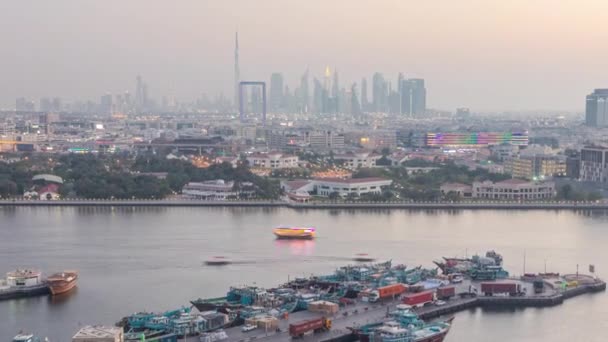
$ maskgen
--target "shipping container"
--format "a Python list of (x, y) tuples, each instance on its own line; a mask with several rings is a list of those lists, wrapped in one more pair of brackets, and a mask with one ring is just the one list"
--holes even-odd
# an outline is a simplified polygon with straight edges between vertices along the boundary
[(315, 332), (325, 330), (329, 330), (331, 327), (331, 320), (324, 317), (316, 319), (303, 321), (302, 322), (294, 323), (289, 325), (289, 333), (291, 337), (300, 337), (309, 332), (313, 331)]
[(481, 284), (481, 292), (486, 295), (490, 296), (494, 294), (508, 294), (512, 296), (516, 295), (521, 292), (521, 285), (517, 283), (511, 282), (485, 282)]
[(403, 299), (403, 303), (408, 305), (415, 306), (422, 306), (427, 303), (432, 302), (434, 299), (434, 292), (432, 291), (423, 291), (425, 292), (413, 293), (408, 293), (404, 295)]
[(405, 292), (406, 292), (406, 287), (404, 284), (398, 283), (396, 284), (390, 285), (382, 287), (380, 287), (377, 289), (379, 296), (380, 299), (388, 298), (399, 295)]
[(445, 300), (455, 296), (456, 293), (455, 286), (450, 286), (446, 287), (441, 287), (437, 288), (436, 293), (437, 298), (440, 299)]

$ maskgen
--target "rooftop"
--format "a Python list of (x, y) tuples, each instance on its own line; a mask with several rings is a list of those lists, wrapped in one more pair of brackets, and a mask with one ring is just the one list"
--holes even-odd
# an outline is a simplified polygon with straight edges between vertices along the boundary
[(315, 181), (322, 182), (342, 183), (343, 184), (355, 184), (364, 183), (375, 182), (390, 181), (392, 180), (378, 177), (368, 177), (366, 178), (351, 178), (347, 179), (337, 178), (331, 178), (315, 179)]
[(85, 326), (78, 331), (73, 337), (74, 339), (79, 338), (114, 338), (118, 334), (122, 333), (123, 331), (122, 327), (104, 326)]

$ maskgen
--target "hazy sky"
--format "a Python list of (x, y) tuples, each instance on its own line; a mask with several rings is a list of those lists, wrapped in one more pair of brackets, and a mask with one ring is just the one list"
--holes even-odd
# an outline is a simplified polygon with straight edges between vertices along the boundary
[(0, 6), (0, 107), (14, 108), (15, 97), (24, 96), (37, 100), (44, 96), (59, 96), (65, 99), (99, 99), (100, 94), (134, 91), (135, 75), (140, 73), (149, 85), (151, 95), (172, 94), (180, 100), (192, 99), (205, 92), (211, 95), (221, 92), (232, 97), (234, 31), (239, 29), (241, 76), (248, 80), (268, 80), (272, 71), (283, 72), (292, 90), (308, 65), (313, 74), (322, 76), (325, 64), (338, 69), (342, 83), (356, 81), (378, 70), (394, 81), (401, 70), (406, 76), (426, 78), (428, 107), (452, 110), (465, 105), (475, 110), (557, 109), (583, 110), (585, 97), (593, 88), (608, 87), (608, 0), (393, 0), (175, 0), (2, 0)]

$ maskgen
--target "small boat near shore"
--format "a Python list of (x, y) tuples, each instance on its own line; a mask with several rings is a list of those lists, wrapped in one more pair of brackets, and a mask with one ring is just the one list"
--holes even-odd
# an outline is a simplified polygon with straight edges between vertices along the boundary
[(314, 239), (316, 231), (314, 227), (305, 227), (285, 226), (282, 226), (274, 228), (273, 232), (277, 239)]

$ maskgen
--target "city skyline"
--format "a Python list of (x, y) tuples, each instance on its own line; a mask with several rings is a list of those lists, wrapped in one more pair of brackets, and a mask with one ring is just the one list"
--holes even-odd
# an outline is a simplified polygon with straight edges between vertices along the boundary
[[(139, 73), (149, 81), (151, 94), (173, 96), (181, 100), (194, 100), (204, 93), (213, 96), (222, 92), (228, 100), (233, 98), (234, 76), (234, 31), (239, 31), (240, 79), (268, 81), (273, 72), (283, 72), (285, 83), (294, 89), (305, 70), (310, 70), (310, 78), (321, 77), (326, 66), (337, 67), (340, 72), (340, 82), (347, 87), (356, 82), (360, 86), (361, 76), (380, 72), (394, 83), (399, 72), (404, 72), (405, 78), (424, 78), (430, 94), (428, 107), (445, 110), (467, 107), (477, 111), (527, 110), (546, 109), (584, 111), (583, 97), (592, 89), (605, 87), (608, 73), (597, 56), (607, 55), (606, 47), (595, 43), (602, 38), (602, 16), (608, 5), (599, 1), (558, 5), (545, 1), (533, 3), (518, 1), (493, 7), (479, 1), (470, 0), (440, 6), (407, 2), (379, 1), (373, 5), (338, 1), (329, 4), (317, 2), (286, 4), (267, 0), (263, 11), (246, 2), (230, 1), (225, 3), (184, 2), (177, 6), (155, 1), (138, 1), (113, 7), (106, 2), (73, 3), (61, 1), (34, 6), (23, 3), (2, 4), (3, 13), (28, 13), (28, 16), (7, 16), (2, 24), (3, 54), (0, 107), (12, 108), (17, 97), (34, 99), (59, 97), (67, 101), (94, 99), (105, 93), (117, 94), (132, 89), (132, 78)], [(88, 22), (73, 31), (67, 12), (79, 12), (79, 21)], [(131, 21), (131, 15), (142, 8), (147, 12)], [(438, 30), (433, 23), (440, 23), (451, 30)], [(320, 6), (328, 13), (336, 15), (318, 16)], [(467, 12), (478, 13), (474, 19)]]

